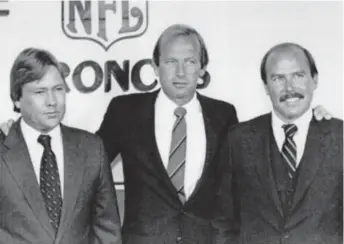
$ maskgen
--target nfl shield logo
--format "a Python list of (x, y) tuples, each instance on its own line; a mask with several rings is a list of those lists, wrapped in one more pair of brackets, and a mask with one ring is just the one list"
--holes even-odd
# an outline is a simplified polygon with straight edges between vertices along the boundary
[(137, 37), (141, 35), (146, 31), (148, 24), (148, 0), (132, 1), (134, 0), (100, 1), (85, 1), (63, 0), (62, 3), (62, 28), (65, 35), (73, 39), (84, 39), (94, 41), (102, 46), (106, 51), (116, 42), (123, 39)]

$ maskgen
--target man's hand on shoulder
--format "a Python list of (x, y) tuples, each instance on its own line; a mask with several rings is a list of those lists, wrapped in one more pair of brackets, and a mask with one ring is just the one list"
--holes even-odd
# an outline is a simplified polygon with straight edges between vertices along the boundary
[(13, 119), (10, 119), (6, 122), (4, 122), (0, 124), (0, 129), (2, 133), (3, 134), (7, 136), (12, 125), (13, 125), (14, 121)]
[(322, 119), (328, 120), (332, 119), (333, 116), (321, 105), (317, 105), (313, 110), (313, 113), (316, 120), (319, 121), (324, 120)]

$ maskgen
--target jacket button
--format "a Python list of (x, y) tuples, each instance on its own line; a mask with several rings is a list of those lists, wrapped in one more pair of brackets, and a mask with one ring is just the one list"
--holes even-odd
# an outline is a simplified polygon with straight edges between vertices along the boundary
[(288, 233), (287, 235), (286, 233), (284, 236), (285, 239), (288, 239), (289, 237)]
[(179, 236), (179, 237), (176, 238), (177, 243), (181, 243), (182, 239), (183, 238)]

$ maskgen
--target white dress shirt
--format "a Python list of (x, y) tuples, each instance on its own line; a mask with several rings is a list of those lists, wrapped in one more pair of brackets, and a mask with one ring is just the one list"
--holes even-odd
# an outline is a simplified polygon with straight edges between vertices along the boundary
[[(30, 157), (36, 177), (38, 184), (40, 184), (40, 171), (41, 161), (44, 150), (43, 146), (37, 141), (39, 136), (43, 133), (36, 130), (30, 126), (21, 118), (20, 124), (24, 139), (26, 143), (30, 156)], [(47, 133), (51, 138), (51, 146), (54, 153), (56, 157), (59, 174), (60, 178), (61, 190), (61, 195), (63, 198), (64, 174), (64, 167), (63, 146), (62, 139), (61, 130), (60, 126), (58, 126), (48, 133)]]
[[(183, 107), (187, 110), (185, 117), (187, 132), (186, 157), (184, 183), (184, 188), (186, 199), (188, 199), (192, 193), (202, 173), (204, 165), (206, 150), (206, 137), (203, 116), (201, 107), (196, 95)], [(162, 89), (158, 94), (155, 105), (155, 136), (159, 152), (165, 168), (167, 169), (169, 158), (169, 154), (172, 135), (172, 129), (176, 119), (174, 111), (178, 106), (166, 96)]]
[[(297, 151), (296, 163), (296, 167), (298, 167), (305, 149), (306, 141), (309, 128), (310, 122), (312, 118), (312, 109), (310, 109), (300, 117), (293, 122), (297, 127), (297, 131), (293, 137), (293, 139), (296, 145)], [(283, 128), (281, 127), (286, 123), (279, 118), (273, 110), (272, 115), (272, 125), (274, 137), (276, 141), (278, 147), (280, 151), (282, 151), (282, 147), (285, 139), (285, 133)]]

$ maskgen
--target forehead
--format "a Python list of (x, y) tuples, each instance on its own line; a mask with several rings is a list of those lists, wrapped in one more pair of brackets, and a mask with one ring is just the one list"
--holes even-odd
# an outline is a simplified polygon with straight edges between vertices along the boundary
[(45, 73), (41, 79), (31, 82), (27, 83), (26, 85), (29, 87), (51, 87), (59, 85), (64, 84), (64, 81), (62, 77), (61, 78), (61, 74), (58, 69), (54, 66), (48, 66)]
[(282, 47), (272, 51), (267, 60), (266, 65), (266, 71), (269, 72), (279, 72), (283, 73), (284, 72), (288, 73), (296, 71), (310, 71), (309, 62), (304, 52), (300, 49), (296, 47)]
[(200, 50), (200, 44), (196, 37), (193, 35), (179, 35), (177, 36), (166, 36), (166, 37), (162, 39), (162, 41), (160, 45), (161, 53), (162, 56), (167, 56), (181, 54), (198, 54)]

